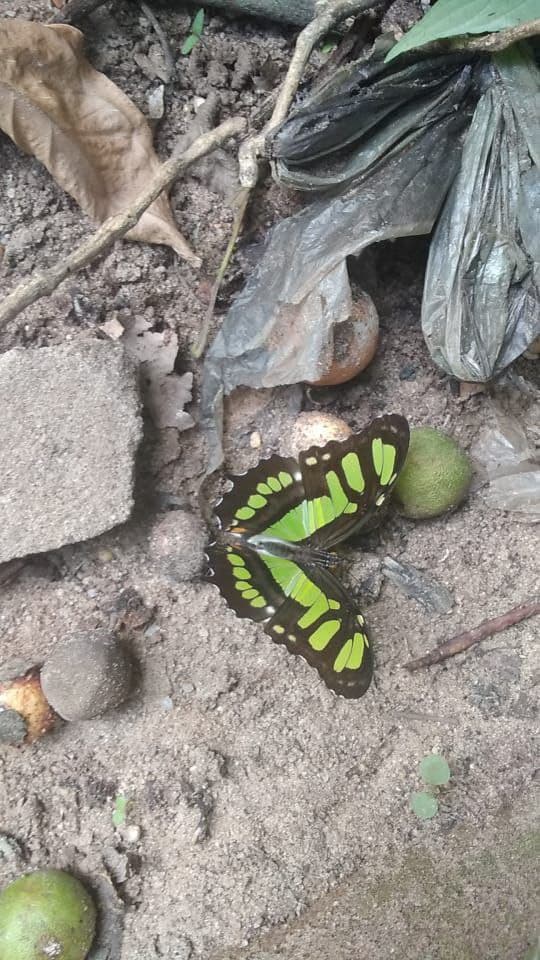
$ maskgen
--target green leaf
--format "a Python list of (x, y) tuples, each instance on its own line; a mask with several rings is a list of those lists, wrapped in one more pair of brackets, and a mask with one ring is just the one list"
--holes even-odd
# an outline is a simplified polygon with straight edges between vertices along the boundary
[(492, 33), (538, 18), (538, 0), (439, 0), (419, 22), (414, 25), (386, 56), (386, 62), (407, 51), (441, 39), (469, 34)]
[(411, 809), (420, 819), (425, 820), (433, 818), (438, 813), (438, 803), (436, 798), (425, 792), (416, 792), (412, 794), (410, 803)]
[(195, 16), (191, 25), (191, 33), (199, 39), (202, 35), (204, 24), (204, 18), (205, 14), (204, 9), (200, 8), (197, 12)]
[(321, 44), (320, 51), (323, 54), (328, 54), (332, 52), (336, 49), (337, 45), (335, 41), (329, 40)]
[(425, 783), (434, 786), (440, 786), (448, 783), (451, 775), (449, 766), (445, 759), (441, 756), (437, 754), (430, 754), (423, 758), (420, 764), (420, 774)]
[(188, 55), (198, 43), (200, 38), (193, 34), (189, 34), (184, 41), (181, 48), (181, 55)]
[(125, 824), (129, 802), (128, 798), (124, 794), (119, 794), (115, 799), (114, 809), (112, 816), (112, 821), (115, 828), (121, 827)]

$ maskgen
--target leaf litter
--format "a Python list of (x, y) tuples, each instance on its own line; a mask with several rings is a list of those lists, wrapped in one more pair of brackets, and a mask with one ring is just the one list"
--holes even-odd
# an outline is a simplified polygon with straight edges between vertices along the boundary
[[(100, 222), (126, 209), (144, 188), (161, 165), (152, 145), (152, 132), (143, 114), (121, 90), (103, 74), (94, 69), (83, 53), (83, 33), (68, 25), (50, 25), (12, 19), (0, 21), (0, 128), (22, 149), (42, 162), (60, 186), (69, 193), (92, 219)], [(127, 239), (170, 246), (182, 258), (197, 267), (201, 262), (176, 227), (168, 199), (163, 193), (143, 214), (138, 223), (126, 235)]]

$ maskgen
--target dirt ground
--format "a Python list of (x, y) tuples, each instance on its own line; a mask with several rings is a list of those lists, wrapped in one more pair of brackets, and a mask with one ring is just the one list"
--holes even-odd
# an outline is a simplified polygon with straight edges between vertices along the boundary
[[(327, 691), (311, 669), (276, 646), (253, 623), (235, 618), (214, 587), (201, 580), (179, 581), (158, 533), (164, 520), (183, 529), (184, 509), (193, 517), (181, 551), (189, 559), (202, 532), (196, 493), (204, 468), (204, 447), (197, 428), (147, 444), (142, 454), (143, 489), (132, 521), (94, 540), (34, 559), (0, 587), (0, 661), (16, 656), (41, 661), (59, 639), (82, 627), (107, 626), (121, 591), (134, 589), (156, 614), (132, 642), (140, 667), (140, 686), (125, 708), (96, 720), (65, 725), (30, 749), (0, 751), (0, 830), (19, 844), (13, 856), (0, 855), (0, 885), (26, 869), (51, 866), (70, 868), (92, 886), (104, 909), (93, 960), (306, 957), (352, 960), (359, 956), (413, 960), (521, 960), (534, 938), (538, 891), (530, 858), (538, 832), (538, 620), (525, 623), (432, 670), (408, 675), (401, 664), (441, 640), (531, 598), (538, 589), (538, 528), (520, 518), (487, 509), (478, 475), (467, 504), (447, 518), (416, 524), (393, 515), (365, 544), (367, 557), (358, 556), (355, 573), (373, 572), (387, 554), (415, 565), (446, 586), (456, 599), (451, 614), (435, 617), (388, 583), (365, 610), (376, 645), (376, 679), (360, 702), (341, 701)], [(356, 382), (323, 391), (293, 387), (272, 391), (239, 390), (227, 403), (226, 453), (229, 470), (237, 473), (278, 448), (301, 410), (326, 408), (359, 429), (381, 412), (400, 411), (414, 424), (443, 427), (470, 451), (498, 407), (518, 415), (528, 429), (538, 425), (539, 364), (520, 359), (515, 368), (535, 389), (526, 394), (504, 383), (462, 403), (453, 386), (431, 363), (419, 326), (425, 240), (383, 245), (369, 257), (368, 284), (381, 316), (381, 345), (374, 363)], [(194, 371), (196, 417), (200, 367), (189, 357), (233, 218), (225, 202), (196, 171), (173, 189), (172, 204), (178, 224), (205, 263), (199, 274), (164, 248), (124, 243), (0, 331), (0, 350), (93, 337), (104, 320), (136, 314), (179, 333), (182, 369)], [(208, 15), (203, 44), (179, 69), (155, 140), (160, 156), (166, 156), (194, 114), (194, 98), (219, 90), (223, 116), (252, 112), (285, 69), (293, 35), (285, 27)], [(41, 167), (0, 134), (0, 241), (7, 249), (0, 267), (0, 289), (5, 292), (36, 267), (59, 260), (88, 234), (90, 223)], [(89, 58), (145, 110), (147, 94), (161, 82), (148, 65), (159, 62), (160, 47), (138, 5), (119, 1), (93, 15), (87, 34)], [(432, 749), (444, 754), (453, 772), (437, 818), (422, 824), (409, 810), (410, 795), (419, 788), (418, 763)], [(247, 232), (250, 242), (299, 202), (270, 186), (261, 191)], [(189, 12), (179, 7), (158, 13), (176, 50), (188, 30)], [(47, 19), (46, 0), (3, 0), (2, 14)], [(113, 827), (114, 799), (121, 793), (130, 799), (126, 826)], [(224, 300), (241, 284), (241, 266), (236, 266), (224, 291)], [(259, 451), (249, 445), (253, 430), (262, 436)]]

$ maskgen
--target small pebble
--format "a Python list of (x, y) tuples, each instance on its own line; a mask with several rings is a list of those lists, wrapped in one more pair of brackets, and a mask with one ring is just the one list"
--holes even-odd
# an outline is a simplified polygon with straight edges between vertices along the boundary
[(109, 548), (105, 547), (99, 547), (96, 552), (96, 560), (101, 563), (105, 564), (111, 562), (114, 558), (114, 554)]
[(24, 718), (15, 710), (0, 708), (0, 743), (22, 744), (27, 736), (27, 727)]
[(126, 843), (131, 844), (135, 844), (139, 842), (141, 835), (141, 828), (137, 825), (128, 825), (123, 832), (123, 836)]
[(297, 456), (299, 452), (307, 450), (313, 445), (323, 446), (331, 440), (342, 441), (348, 438), (352, 432), (351, 428), (342, 419), (323, 411), (312, 411), (299, 414), (289, 437), (284, 440), (282, 454)]
[(198, 517), (186, 511), (176, 510), (168, 513), (156, 524), (150, 535), (148, 548), (150, 556), (156, 563), (162, 573), (175, 582), (189, 581), (201, 575), (204, 564), (204, 554), (206, 535), (202, 523)]
[(118, 639), (104, 631), (96, 631), (92, 633), (80, 633), (66, 639), (58, 644), (44, 664), (41, 673), (41, 683), (46, 698), (59, 715), (67, 721), (84, 720), (99, 716), (121, 704), (130, 695), (133, 679), (133, 664), (125, 649)]
[(262, 441), (261, 440), (261, 434), (257, 431), (255, 431), (251, 434), (249, 442), (252, 449), (260, 449)]

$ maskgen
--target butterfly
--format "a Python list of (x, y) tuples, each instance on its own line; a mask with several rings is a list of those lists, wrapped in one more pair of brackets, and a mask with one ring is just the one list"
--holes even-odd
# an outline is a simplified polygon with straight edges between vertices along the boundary
[(341, 561), (333, 548), (371, 524), (385, 505), (406, 459), (410, 430), (404, 417), (392, 413), (376, 419), (361, 433), (301, 452), (297, 458), (272, 455), (244, 474), (230, 477), (233, 487), (214, 508), (220, 531), (217, 540), (208, 546), (209, 576), (237, 615), (262, 624), (267, 635), (316, 668), (327, 687), (346, 698), (358, 698), (366, 692), (372, 678), (372, 651), (364, 617), (353, 597), (331, 570)]

